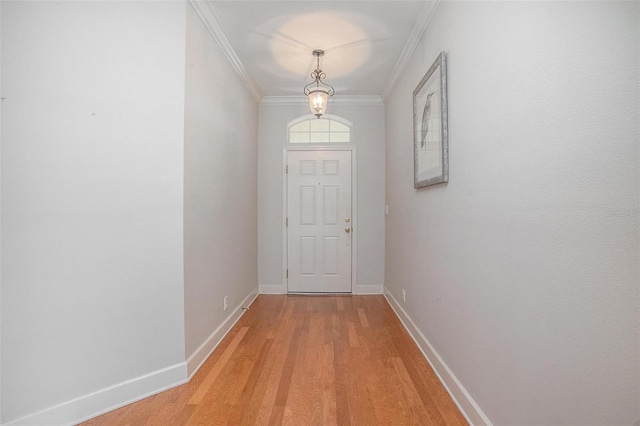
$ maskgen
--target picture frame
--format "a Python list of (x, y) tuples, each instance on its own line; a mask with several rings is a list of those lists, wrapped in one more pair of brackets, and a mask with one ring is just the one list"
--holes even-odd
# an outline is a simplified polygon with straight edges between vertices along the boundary
[(420, 188), (437, 184), (447, 182), (449, 177), (448, 142), (447, 88), (446, 52), (442, 51), (422, 79), (413, 92), (414, 161), (414, 188)]

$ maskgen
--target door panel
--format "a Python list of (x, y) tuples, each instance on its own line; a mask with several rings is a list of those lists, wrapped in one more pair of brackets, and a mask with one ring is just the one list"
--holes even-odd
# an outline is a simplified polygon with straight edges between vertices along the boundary
[(324, 248), (323, 246), (324, 253), (323, 257), (324, 261), (324, 271), (323, 269), (325, 275), (338, 275), (339, 255), (340, 257), (339, 248), (339, 239), (336, 237), (324, 237)]
[(339, 187), (335, 186), (327, 186), (323, 188), (324, 192), (323, 202), (324, 208), (324, 213), (323, 217), (324, 221), (324, 225), (337, 225), (338, 223), (339, 192)]
[(351, 227), (351, 151), (289, 151), (287, 157), (288, 164), (287, 185), (287, 198), (288, 292), (351, 292), (351, 233), (346, 231), (345, 227)]
[(299, 204), (298, 208), (300, 212), (300, 218), (299, 223), (302, 225), (315, 225), (316, 221), (316, 188), (313, 186), (301, 186), (299, 189), (300, 195), (298, 200)]
[(316, 270), (316, 238), (312, 236), (305, 236), (300, 238), (300, 246), (299, 250), (300, 262), (300, 275), (314, 275)]

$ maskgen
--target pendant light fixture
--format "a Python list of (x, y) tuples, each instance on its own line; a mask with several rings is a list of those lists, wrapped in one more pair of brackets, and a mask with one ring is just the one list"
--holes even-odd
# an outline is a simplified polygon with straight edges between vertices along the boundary
[(320, 68), (320, 57), (324, 55), (325, 51), (316, 48), (312, 53), (317, 59), (317, 65), (315, 70), (309, 75), (315, 80), (304, 87), (304, 94), (309, 97), (310, 111), (319, 119), (326, 111), (328, 98), (335, 94), (334, 88), (323, 81), (326, 75)]

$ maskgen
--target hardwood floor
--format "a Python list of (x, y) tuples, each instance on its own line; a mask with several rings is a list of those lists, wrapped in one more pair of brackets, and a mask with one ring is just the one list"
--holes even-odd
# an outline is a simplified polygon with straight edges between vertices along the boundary
[(393, 312), (383, 296), (284, 296), (260, 295), (189, 383), (88, 421), (84, 425), (385, 425), (459, 425), (467, 423)]

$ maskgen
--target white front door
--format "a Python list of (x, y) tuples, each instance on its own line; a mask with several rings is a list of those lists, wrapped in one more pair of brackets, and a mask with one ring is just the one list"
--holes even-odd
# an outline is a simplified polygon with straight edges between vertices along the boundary
[(345, 150), (293, 151), (288, 151), (287, 198), (288, 292), (321, 293), (351, 292), (352, 261), (351, 222), (352, 205), (351, 194), (352, 190), (351, 151)]

